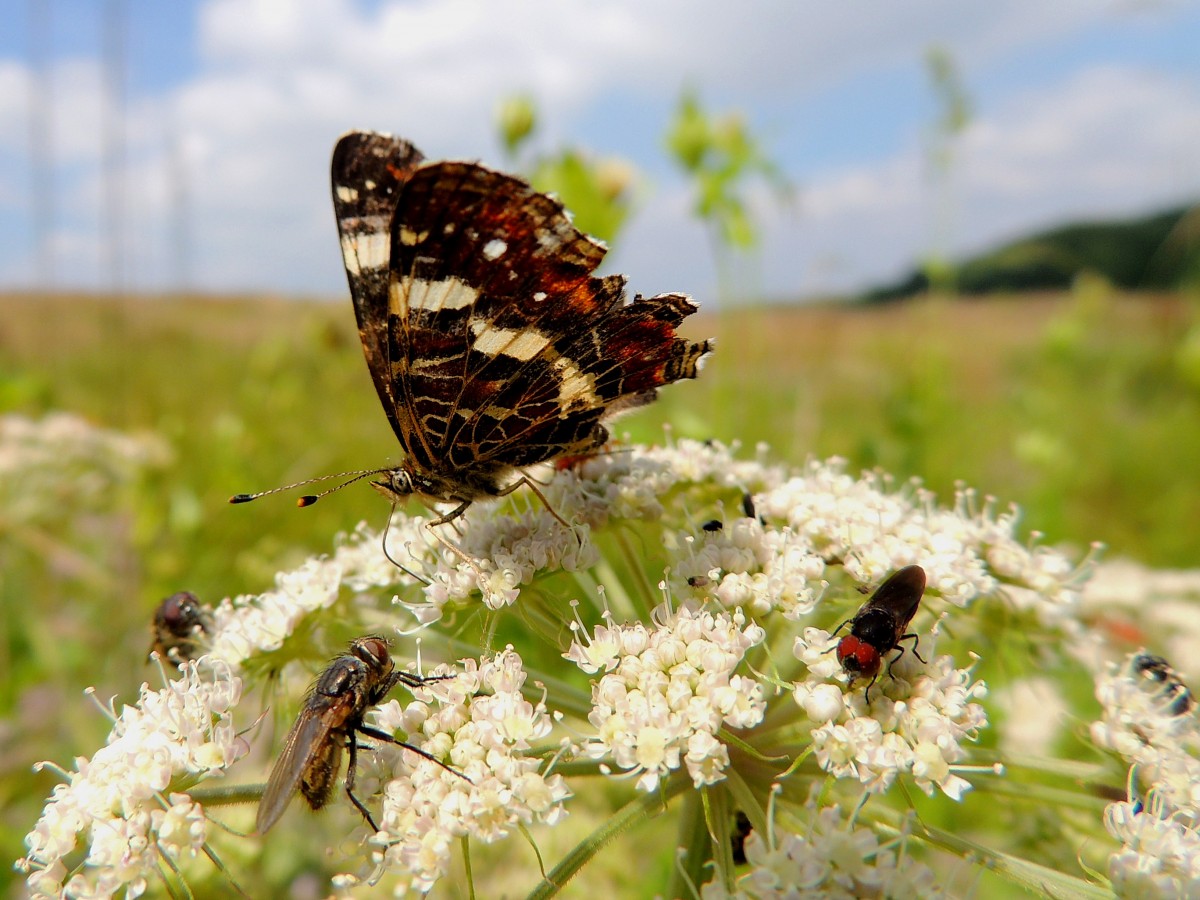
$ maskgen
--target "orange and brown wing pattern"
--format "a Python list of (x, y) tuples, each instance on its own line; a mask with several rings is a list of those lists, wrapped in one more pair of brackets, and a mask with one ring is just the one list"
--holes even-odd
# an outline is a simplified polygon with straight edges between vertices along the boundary
[(627, 300), (622, 276), (593, 277), (606, 248), (574, 228), (560, 203), (519, 179), (478, 165), (452, 162), (423, 165), (401, 188), (392, 228), (388, 350), (393, 380), (392, 391), (416, 424), (419, 441), (410, 446), (416, 466), (445, 479), (466, 472), (476, 481), (568, 453), (586, 452), (601, 445), (608, 435), (600, 423), (612, 414), (652, 400), (658, 387), (696, 374), (699, 361), (711, 347), (676, 336), (675, 329), (697, 307), (681, 294)]

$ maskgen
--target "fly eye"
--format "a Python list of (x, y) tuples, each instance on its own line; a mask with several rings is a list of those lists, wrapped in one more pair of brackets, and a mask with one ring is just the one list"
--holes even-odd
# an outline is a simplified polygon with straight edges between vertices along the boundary
[(366, 656), (381, 665), (386, 665), (390, 658), (387, 642), (383, 639), (373, 637), (362, 640), (359, 645)]

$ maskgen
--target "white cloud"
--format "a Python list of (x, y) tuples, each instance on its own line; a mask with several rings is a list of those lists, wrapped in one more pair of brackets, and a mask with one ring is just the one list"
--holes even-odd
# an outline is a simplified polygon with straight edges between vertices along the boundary
[(991, 119), (968, 131), (961, 150), (968, 197), (1001, 208), (1027, 207), (1026, 222), (1072, 210), (1079, 213), (1120, 214), (1134, 208), (1200, 194), (1200, 157), (1191, 149), (1200, 146), (1200, 92), (1195, 85), (1154, 73), (1128, 68), (1095, 68), (1079, 72), (1052, 90), (1011, 99)]
[[(1011, 97), (995, 110), (985, 111), (963, 134), (950, 175), (953, 233), (947, 250), (953, 255), (973, 252), (1026, 230), (1058, 224), (1071, 217), (1114, 217), (1141, 213), (1162, 205), (1200, 198), (1200, 157), (1192, 149), (1200, 145), (1200, 90), (1196, 85), (1138, 69), (1105, 67), (1079, 71), (1062, 83)], [(767, 288), (777, 294), (858, 288), (897, 276), (932, 249), (931, 211), (935, 201), (920, 147), (915, 142), (896, 156), (870, 164), (815, 173), (802, 182), (800, 234), (791, 246), (774, 236), (767, 253)], [(804, 270), (798, 259), (813, 265), (819, 260), (837, 260), (838, 264), (818, 273)]]
[[(191, 267), (198, 287), (340, 293), (343, 289), (325, 174), (334, 137), (352, 126), (402, 132), (432, 156), (495, 157), (493, 106), (505, 94), (530, 89), (539, 102), (550, 141), (604, 124), (619, 146), (641, 148), (637, 164), (665, 172), (658, 141), (670, 106), (683, 84), (695, 84), (715, 105), (742, 108), (764, 134), (794, 118), (805, 100), (846, 82), (912, 72), (929, 44), (942, 43), (976, 66), (1037, 42), (1046, 44), (1111, 15), (1091, 0), (1002, 0), (984, 5), (922, 0), (905, 3), (774, 4), (757, 7), (705, 0), (682, 5), (628, 0), (532, 4), (518, 0), (385, 0), (365, 5), (347, 0), (210, 0), (198, 9), (199, 70), (181, 86), (131, 97), (127, 110), (124, 243), (136, 286), (169, 283), (172, 224), (183, 214), (194, 243)], [(1099, 70), (984, 112), (964, 138), (958, 175), (959, 247), (1068, 209), (1125, 209), (1195, 183), (1195, 93), (1146, 72)], [(804, 171), (797, 147), (774, 147), (801, 189), (798, 217), (782, 214), (761, 199), (768, 229), (762, 255), (763, 287), (775, 295), (859, 283), (897, 271), (928, 245), (922, 160), (914, 146), (853, 168)], [(71, 282), (103, 286), (103, 80), (96, 60), (60, 61), (53, 81), (61, 245), (73, 248), (57, 271)], [(714, 279), (705, 232), (689, 218), (687, 192), (679, 180), (666, 176), (645, 201), (616, 259), (639, 291), (682, 289), (711, 295)], [(15, 97), (27, 76), (21, 66), (0, 59), (0, 205), (26, 193), (24, 170), (6, 165), (23, 151), (12, 136), (26, 134), (27, 114)], [(0, 242), (0, 284), (32, 278), (28, 251), (19, 259)], [(0, 237), (19, 220), (0, 218)]]

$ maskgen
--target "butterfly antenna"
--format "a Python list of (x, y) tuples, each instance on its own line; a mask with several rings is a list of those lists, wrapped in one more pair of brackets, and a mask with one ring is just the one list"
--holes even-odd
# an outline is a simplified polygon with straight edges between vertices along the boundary
[(323, 491), (315, 495), (306, 495), (299, 498), (297, 502), (298, 506), (303, 507), (312, 505), (320, 498), (369, 476), (390, 471), (389, 467), (376, 469), (352, 471), (331, 474), (309, 479), (255, 493), (243, 493), (232, 495), (228, 501), (232, 504), (246, 503), (261, 497), (274, 494), (310, 484), (326, 481), (335, 478), (348, 478), (344, 482)]

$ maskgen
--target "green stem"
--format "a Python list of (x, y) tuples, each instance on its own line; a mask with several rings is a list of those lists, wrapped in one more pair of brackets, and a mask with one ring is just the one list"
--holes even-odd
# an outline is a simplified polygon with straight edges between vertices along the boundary
[(589, 861), (624, 830), (656, 813), (661, 812), (669, 800), (691, 786), (691, 778), (685, 774), (676, 772), (658, 792), (640, 794), (627, 804), (612, 817), (569, 852), (528, 896), (528, 900), (546, 900), (557, 895), (564, 885)]
[(626, 560), (626, 568), (632, 575), (638, 586), (640, 607), (637, 611), (637, 618), (645, 623), (650, 621), (650, 612), (659, 602), (659, 591), (651, 582), (644, 569), (645, 553), (637, 553), (630, 543), (628, 534), (624, 528), (615, 528), (614, 536)]
[[(1030, 861), (999, 852), (953, 834), (926, 826), (918, 819), (909, 821), (910, 839), (916, 838), (966, 860), (974, 861), (987, 869), (1035, 894), (1057, 897), (1083, 898), (1087, 900), (1113, 897), (1111, 889)], [(902, 838), (906, 832), (902, 828), (880, 822), (875, 826), (878, 830)]]
[[(712, 858), (712, 842), (707, 818), (710, 798), (705, 791), (694, 791), (685, 798), (679, 818), (679, 835), (677, 844), (684, 852), (672, 872), (672, 877), (667, 889), (666, 897), (683, 897), (705, 881), (706, 869)], [(719, 803), (721, 810), (727, 811), (727, 803)]]
[(475, 896), (472, 865), (471, 862), (469, 837), (467, 835), (463, 835), (460, 840), (460, 844), (462, 855), (469, 900), (474, 900)]
[(207, 786), (195, 786), (186, 792), (195, 801), (206, 807), (213, 806), (222, 806), (246, 803), (256, 803), (262, 798), (266, 785), (262, 783), (255, 784)]

